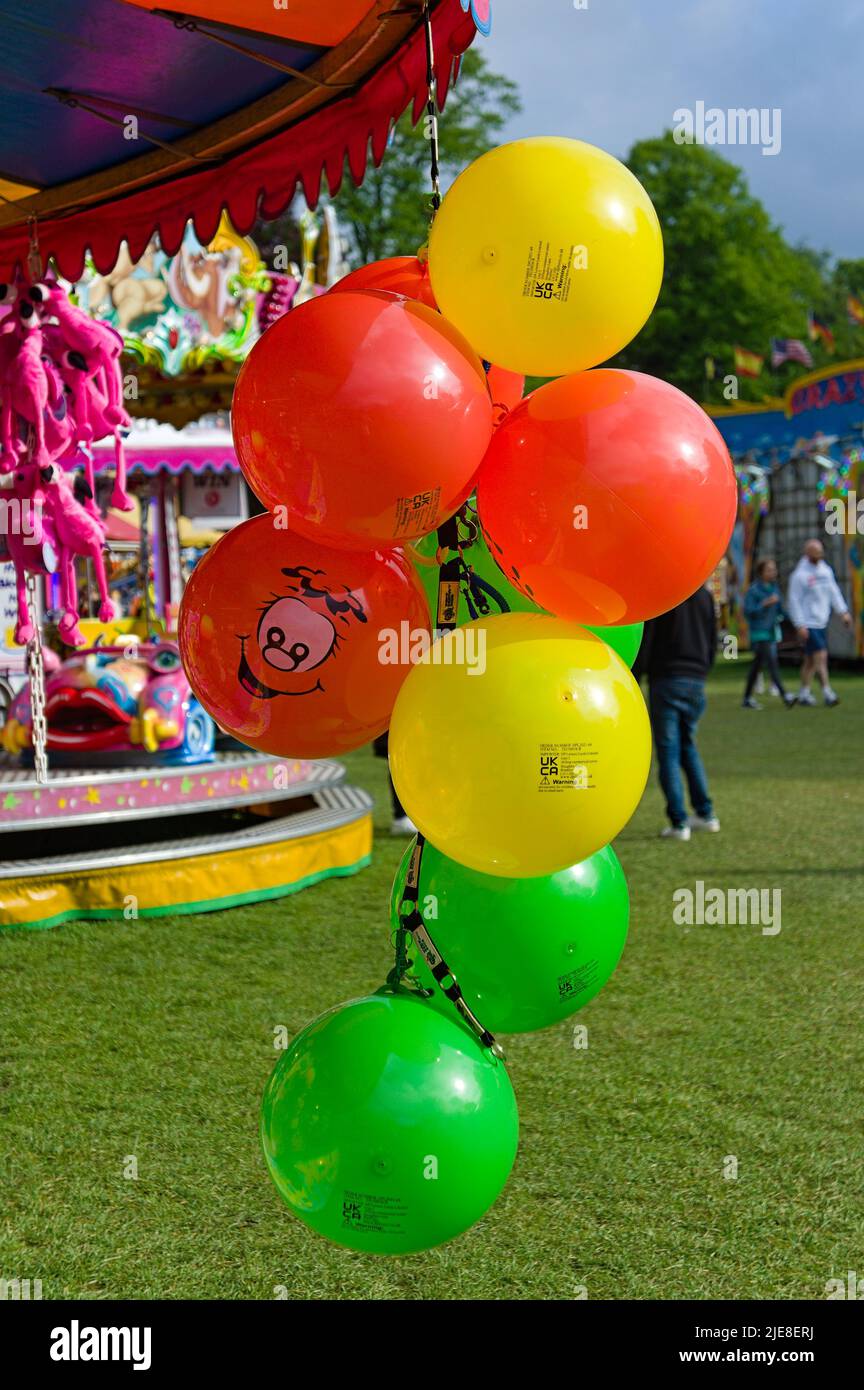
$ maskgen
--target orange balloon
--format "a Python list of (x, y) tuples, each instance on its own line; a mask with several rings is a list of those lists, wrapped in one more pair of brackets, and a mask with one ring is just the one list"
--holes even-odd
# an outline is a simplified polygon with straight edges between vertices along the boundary
[(555, 616), (589, 624), (629, 624), (649, 619), (674, 607), (692, 594), (712, 574), (730, 539), (737, 509), (737, 488), (729, 453), (717, 427), (693, 400), (668, 383), (645, 374), (614, 369), (597, 369), (560, 378), (531, 393), (503, 422), (493, 438), (478, 479), (478, 514), (490, 549), (500, 568), (525, 595)]
[[(350, 273), (331, 287), (331, 292), (377, 288), (402, 295), (422, 302), (434, 310), (438, 308), (431, 285), (427, 263), (414, 256), (402, 256), (383, 259), (366, 265)], [(523, 397), (525, 382), (525, 376), (493, 365), (487, 370), (487, 382), (497, 417), (514, 408)]]
[(502, 407), (504, 412), (512, 411), (523, 397), (525, 382), (525, 376), (491, 364), (487, 373), (487, 383), (494, 406), (500, 414)]
[(410, 668), (411, 648), (406, 638), (421, 643), (430, 626), (424, 593), (411, 564), (400, 550), (357, 552), (328, 549), (276, 527), (270, 515), (257, 515), (227, 533), (207, 553), (190, 576), (179, 611), (179, 643), (185, 670), (197, 698), (222, 729), (255, 749), (289, 757), (322, 757), (342, 754), (372, 740), (387, 728), (396, 696)]
[(402, 295), (420, 301), (433, 310), (438, 308), (432, 290), (427, 263), (414, 256), (401, 256), (374, 261), (351, 272), (331, 287), (331, 292), (350, 290), (379, 289)]
[(377, 290), (323, 294), (278, 319), (254, 346), (237, 377), (232, 406), (233, 437), (239, 460), (252, 489), (271, 511), (281, 507), (292, 530), (320, 543), (345, 548), (371, 548), (396, 544), (429, 533), (455, 512), (468, 496), (492, 432), (492, 406), (482, 365), (462, 336), (442, 316), (416, 301)]

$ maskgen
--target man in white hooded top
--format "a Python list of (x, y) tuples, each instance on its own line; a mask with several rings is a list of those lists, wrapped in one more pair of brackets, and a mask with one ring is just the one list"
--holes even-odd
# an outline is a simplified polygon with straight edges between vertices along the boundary
[(821, 684), (826, 706), (838, 705), (839, 698), (831, 687), (828, 672), (827, 630), (832, 611), (840, 615), (845, 626), (851, 627), (852, 619), (831, 567), (825, 562), (823, 545), (817, 538), (805, 542), (802, 556), (790, 578), (788, 590), (787, 611), (805, 647), (801, 671), (801, 689), (798, 696), (798, 704), (815, 706), (816, 702), (810, 688), (814, 673)]

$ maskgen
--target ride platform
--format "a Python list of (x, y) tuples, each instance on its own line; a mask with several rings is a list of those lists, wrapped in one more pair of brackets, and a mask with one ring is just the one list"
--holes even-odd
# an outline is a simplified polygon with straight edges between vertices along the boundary
[(217, 753), (215, 761), (192, 766), (50, 770), (48, 785), (38, 785), (33, 772), (0, 755), (0, 927), (39, 928), (77, 919), (123, 919), (209, 911), (281, 897), (330, 877), (354, 874), (371, 861), (371, 799), (364, 791), (345, 785), (342, 765), (329, 761), (281, 760), (246, 751)]

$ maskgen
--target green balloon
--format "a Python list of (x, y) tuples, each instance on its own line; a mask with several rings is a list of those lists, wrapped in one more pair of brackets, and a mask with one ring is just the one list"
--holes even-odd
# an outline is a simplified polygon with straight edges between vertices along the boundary
[[(492, 586), (505, 601), (509, 612), (540, 612), (544, 611), (513, 586), (497, 565), (478, 529), (477, 538), (463, 552), (466, 560), (480, 578)], [(415, 564), (425, 591), (434, 623), (437, 609), (438, 583), (438, 566), (435, 560), (437, 552), (437, 534), (433, 533), (413, 542), (409, 553)], [(459, 627), (472, 619), (466, 603), (464, 595), (460, 593), (457, 620)], [(500, 611), (499, 607), (491, 597), (488, 602), (493, 613)]]
[[(492, 586), (504, 600), (510, 612), (540, 612), (544, 611), (513, 586), (495, 562), (480, 531), (475, 539), (464, 551), (465, 558), (478, 576)], [(415, 542), (408, 552), (415, 565), (425, 592), (434, 624), (437, 608), (438, 584), (438, 567), (435, 561), (437, 550), (437, 534), (433, 533)], [(585, 626), (612, 647), (628, 666), (632, 666), (640, 646), (644, 624), (640, 623), (609, 626)], [(459, 627), (472, 619), (464, 595), (460, 593), (457, 620)], [(492, 613), (500, 609), (494, 599), (487, 596)]]
[(631, 668), (638, 653), (641, 644), (644, 627), (642, 621), (634, 624), (627, 624), (603, 626), (584, 625), (592, 632), (608, 644), (621, 658)]
[(388, 989), (339, 1005), (320, 1016), (298, 1034), (275, 1067), (264, 1091), (261, 1120), (262, 1144), (271, 1176), (289, 1208), (309, 1227), (342, 1247), (376, 1254), (399, 1255), (428, 1249), (455, 1238), (480, 1219), (500, 1194), (514, 1162), (518, 1139), (518, 1111), (506, 1068), (461, 1021), (442, 1015), (415, 992)]
[[(628, 929), (629, 899), (625, 876), (613, 849), (607, 846), (583, 862), (549, 876), (514, 879), (486, 875), (463, 866), (445, 856), (427, 841), (421, 859), (418, 906), (434, 946), (457, 978), (466, 1001), (481, 1023), (493, 1033), (529, 1032), (553, 1025), (572, 1015), (598, 993), (611, 976), (622, 954)], [(424, 988), (435, 990), (429, 1002), (451, 1014), (455, 1008), (435, 981), (417, 942), (411, 952), (415, 975)], [(413, 845), (407, 850), (395, 878), (391, 898), (391, 920), (395, 928)]]

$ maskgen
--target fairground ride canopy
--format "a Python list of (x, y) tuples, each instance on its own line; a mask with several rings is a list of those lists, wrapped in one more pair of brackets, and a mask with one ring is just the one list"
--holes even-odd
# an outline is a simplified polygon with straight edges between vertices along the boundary
[[(355, 182), (362, 181), (369, 156), (381, 162), (392, 123), (411, 104), (416, 119), (426, 98), (426, 63), (422, 0), (183, 0), (182, 12), (162, 7), (154, 0), (0, 0), (0, 272), (8, 276), (16, 263), (26, 264), (35, 218), (42, 257), (54, 257), (62, 275), (74, 282), (82, 273), (88, 249), (99, 272), (110, 273), (125, 239), (133, 263), (142, 256), (155, 232), (166, 255), (177, 253), (190, 218), (203, 245), (214, 239), (224, 207), (240, 234), (248, 233), (257, 217), (273, 218), (286, 208), (300, 183), (310, 205), (318, 201), (323, 175), (334, 194), (347, 166)], [(458, 60), (488, 12), (488, 0), (430, 0), (439, 102), (444, 100)]]
[(824, 367), (797, 377), (789, 385), (782, 399), (724, 407), (712, 404), (705, 407), (714, 419), (733, 456), (752, 453), (758, 456), (775, 455), (778, 462), (807, 451), (826, 438), (852, 439), (860, 443), (864, 437), (864, 357)]

